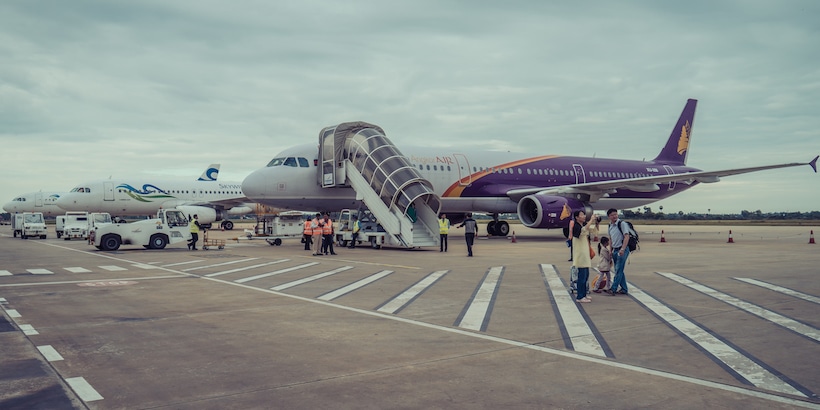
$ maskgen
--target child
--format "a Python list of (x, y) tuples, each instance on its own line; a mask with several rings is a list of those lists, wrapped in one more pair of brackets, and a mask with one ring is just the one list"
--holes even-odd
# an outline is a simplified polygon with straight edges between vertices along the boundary
[(592, 291), (596, 293), (600, 293), (604, 290), (609, 289), (611, 282), (611, 278), (610, 273), (613, 260), (612, 259), (612, 253), (609, 246), (610, 242), (608, 237), (602, 237), (598, 245), (598, 253), (600, 257), (600, 261), (597, 267), (599, 273), (597, 277), (596, 277), (592, 286)]

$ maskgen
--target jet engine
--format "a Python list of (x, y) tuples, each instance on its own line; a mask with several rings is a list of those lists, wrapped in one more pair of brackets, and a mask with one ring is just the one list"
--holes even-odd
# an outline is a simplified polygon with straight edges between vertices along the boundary
[(593, 209), (588, 203), (576, 199), (559, 196), (537, 195), (530, 195), (521, 199), (518, 204), (518, 215), (523, 225), (532, 228), (567, 228), (574, 212), (578, 210), (582, 210), (588, 215), (592, 215)]
[(238, 207), (233, 207), (229, 209), (228, 208), (227, 214), (232, 215), (244, 215), (250, 213), (251, 213), (255, 210), (247, 206), (236, 206)]
[(216, 221), (223, 220), (224, 216), (222, 211), (217, 209), (201, 206), (177, 206), (176, 208), (183, 212), (187, 218), (188, 217), (193, 218), (193, 215), (198, 215), (198, 219), (201, 225), (210, 224)]

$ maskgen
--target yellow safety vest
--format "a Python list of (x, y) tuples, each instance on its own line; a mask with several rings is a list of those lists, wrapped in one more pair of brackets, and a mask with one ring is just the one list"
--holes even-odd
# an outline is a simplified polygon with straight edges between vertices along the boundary
[(439, 219), (440, 234), (448, 234), (450, 225), (449, 219)]
[(199, 232), (199, 228), (196, 223), (197, 221), (197, 219), (192, 219), (190, 223), (190, 232), (193, 233), (197, 233)]

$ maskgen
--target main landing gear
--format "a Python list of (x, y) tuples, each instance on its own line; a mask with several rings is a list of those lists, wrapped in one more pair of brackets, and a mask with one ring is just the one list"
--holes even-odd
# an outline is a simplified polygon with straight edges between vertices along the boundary
[(493, 221), (490, 221), (487, 226), (487, 231), (490, 236), (508, 236), (510, 231), (509, 224), (505, 221), (498, 221), (498, 214), (492, 214), (493, 218)]

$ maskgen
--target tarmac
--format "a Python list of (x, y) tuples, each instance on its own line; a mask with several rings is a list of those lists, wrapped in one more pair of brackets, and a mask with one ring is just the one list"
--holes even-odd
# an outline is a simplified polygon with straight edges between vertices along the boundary
[(820, 227), (637, 226), (642, 248), (630, 256), (626, 271), (629, 295), (592, 294), (592, 303), (578, 304), (569, 292), (569, 252), (559, 231), (530, 230), (514, 224), (515, 239), (478, 237), (472, 258), (467, 258), (462, 229), (451, 229), (448, 253), (435, 248), (409, 250), (336, 247), (337, 255), (312, 256), (297, 239), (288, 239), (280, 246), (270, 246), (263, 240), (233, 240), (243, 231), (209, 231), (209, 240), (226, 239), (225, 249), (188, 251), (183, 242), (158, 251), (128, 245), (115, 252), (103, 252), (79, 240), (12, 238), (9, 226), (0, 226), (0, 409), (25, 409), (219, 409), (294, 408), (326, 409), (443, 408), (453, 409), (698, 408), (820, 408), (819, 325), (818, 244), (809, 244), (809, 232)]

